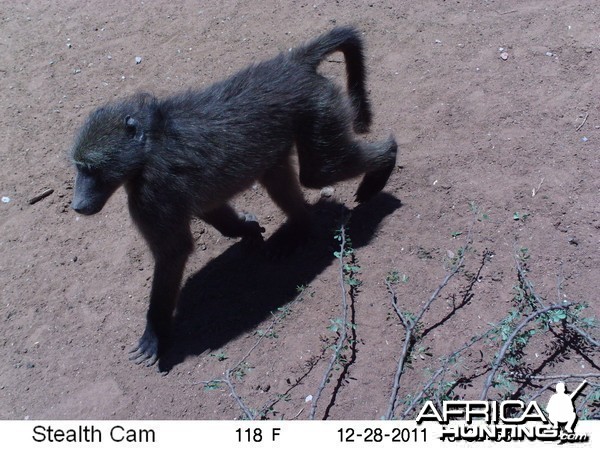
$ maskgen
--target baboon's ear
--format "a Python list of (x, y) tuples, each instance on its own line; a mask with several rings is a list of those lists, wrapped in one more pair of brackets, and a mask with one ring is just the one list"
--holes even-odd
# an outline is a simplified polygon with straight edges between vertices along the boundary
[(128, 129), (136, 141), (143, 142), (144, 140), (144, 133), (142, 129), (141, 129), (137, 120), (129, 115), (125, 116), (125, 124)]

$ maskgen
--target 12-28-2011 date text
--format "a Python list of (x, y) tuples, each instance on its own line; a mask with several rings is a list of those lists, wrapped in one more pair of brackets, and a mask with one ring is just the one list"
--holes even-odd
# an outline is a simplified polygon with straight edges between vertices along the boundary
[(425, 443), (427, 440), (427, 430), (423, 428), (404, 428), (396, 427), (389, 429), (378, 428), (380, 427), (372, 428), (357, 429), (350, 427), (337, 429), (340, 442), (362, 442), (367, 443), (371, 442), (375, 443), (380, 442), (418, 443)]

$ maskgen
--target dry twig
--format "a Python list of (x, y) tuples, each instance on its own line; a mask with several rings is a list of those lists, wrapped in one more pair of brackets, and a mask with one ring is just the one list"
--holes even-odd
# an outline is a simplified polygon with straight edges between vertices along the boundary
[(401, 420), (406, 420), (408, 415), (419, 402), (439, 377), (448, 371), (449, 366), (455, 358), (459, 356), (462, 352), (472, 347), (477, 342), (487, 337), (496, 330), (492, 328), (478, 336), (473, 337), (461, 347), (442, 360), (442, 366), (433, 374), (425, 385), (417, 395), (416, 395), (400, 417)]
[(343, 259), (346, 248), (345, 222), (340, 229), (340, 244), (339, 265), (339, 277), (342, 301), (342, 321), (340, 333), (335, 349), (328, 366), (324, 374), (316, 393), (313, 398), (309, 415), (309, 420), (314, 420), (316, 413), (318, 402), (326, 385), (335, 364), (339, 357), (348, 337), (347, 324), (348, 326), (348, 309), (347, 292), (345, 287), (344, 272), (344, 263)]
[(576, 131), (582, 130), (580, 129), (583, 127), (587, 120), (589, 115), (589, 113), (586, 113), (586, 114), (582, 122), (576, 129)]
[[(536, 292), (532, 284), (527, 277), (527, 270), (515, 255), (515, 262), (520, 282), (523, 284), (528, 291), (531, 297), (533, 297), (540, 307), (545, 307), (545, 302)], [(572, 323), (565, 322), (565, 326), (581, 336), (594, 347), (600, 347), (600, 343), (588, 333)], [(557, 284), (558, 296), (559, 301), (561, 300), (560, 289), (561, 284), (559, 279)]]
[(480, 396), (480, 400), (486, 400), (488, 392), (492, 385), (496, 374), (503, 362), (506, 354), (512, 344), (513, 341), (523, 328), (539, 316), (553, 310), (568, 308), (571, 304), (567, 303), (562, 305), (552, 305), (535, 311), (522, 320), (509, 336), (496, 357), (495, 361), (486, 380)]
[[(253, 351), (259, 346), (262, 341), (287, 314), (282, 313), (277, 316), (275, 314), (271, 313), (274, 317), (274, 319), (270, 324), (266, 331), (261, 335), (254, 344), (238, 362), (233, 366), (227, 369), (224, 374), (224, 378), (220, 379), (216, 379), (206, 382), (201, 382), (206, 385), (213, 383), (223, 383), (227, 385), (233, 398), (234, 398), (242, 410), (247, 419), (252, 420), (256, 420), (256, 415), (247, 407), (242, 398), (238, 395), (234, 385), (231, 379), (231, 374), (235, 372), (238, 368), (244, 364)], [(296, 303), (301, 299), (303, 294), (301, 293), (296, 296), (296, 298), (288, 304), (288, 308)]]
[(53, 193), (54, 191), (55, 190), (50, 188), (45, 190), (39, 194), (31, 198), (28, 202), (31, 206), (32, 205), (47, 197)]
[(386, 279), (386, 285), (392, 297), (392, 305), (403, 325), (405, 329), (405, 333), (404, 342), (401, 355), (397, 367), (391, 393), (385, 418), (388, 420), (392, 420), (396, 406), (399, 388), (400, 388), (400, 381), (413, 339), (415, 338), (415, 330), (422, 317), (436, 299), (447, 284), (463, 267), (466, 248), (462, 251), (458, 261), (444, 279), (421, 309), (418, 315), (412, 319), (403, 314), (397, 303), (397, 296), (390, 282)]

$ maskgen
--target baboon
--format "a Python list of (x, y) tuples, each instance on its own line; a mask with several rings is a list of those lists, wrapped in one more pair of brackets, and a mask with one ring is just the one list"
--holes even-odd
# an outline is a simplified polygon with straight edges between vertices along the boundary
[[(154, 364), (164, 352), (186, 262), (193, 249), (190, 221), (193, 215), (212, 225), (225, 236), (261, 241), (263, 230), (253, 215), (238, 213), (226, 202), (258, 180), (288, 217), (280, 243), (290, 250), (307, 235), (310, 216), (300, 186), (319, 188), (364, 174), (356, 194), (357, 202), (366, 201), (382, 190), (395, 166), (397, 146), (393, 136), (384, 141), (369, 143), (355, 140), (352, 133), (367, 133), (371, 122), (371, 111), (365, 88), (365, 72), (362, 40), (353, 27), (339, 27), (305, 44), (266, 61), (253, 64), (227, 79), (202, 90), (190, 90), (162, 99), (143, 92), (101, 107), (91, 113), (76, 136), (71, 155), (77, 172), (72, 207), (78, 213), (89, 215), (99, 212), (118, 187), (123, 185), (127, 192), (130, 215), (150, 247), (155, 263), (145, 330), (130, 357), (137, 363)], [(338, 50), (344, 54), (347, 78), (347, 94), (317, 71), (317, 66), (328, 55)], [(291, 161), (294, 147), (298, 156), (299, 176), (295, 173)]]

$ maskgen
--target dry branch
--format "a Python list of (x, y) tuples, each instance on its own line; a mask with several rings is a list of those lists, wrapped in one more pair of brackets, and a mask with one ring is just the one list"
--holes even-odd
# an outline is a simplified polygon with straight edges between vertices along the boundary
[[(259, 346), (262, 341), (287, 314), (282, 312), (281, 314), (277, 315), (271, 313), (274, 317), (274, 319), (264, 333), (260, 335), (254, 344), (236, 364), (226, 370), (224, 374), (224, 378), (202, 382), (203, 384), (208, 385), (212, 383), (223, 383), (227, 385), (233, 398), (234, 398), (242, 410), (248, 420), (255, 420), (256, 416), (251, 409), (247, 407), (242, 398), (238, 395), (234, 384), (231, 379), (231, 374), (233, 373), (244, 364), (253, 351)], [(287, 305), (287, 309), (302, 299), (303, 293), (300, 293)]]
[(513, 341), (520, 332), (533, 320), (539, 316), (553, 310), (568, 308), (572, 304), (569, 303), (561, 305), (552, 305), (536, 311), (524, 318), (509, 336), (499, 352), (484, 385), (480, 396), (480, 400), (486, 400), (488, 392), (492, 385), (496, 374), (503, 362), (506, 354), (512, 344)]
[(411, 402), (399, 418), (402, 420), (406, 420), (408, 415), (423, 397), (440, 376), (447, 372), (449, 366), (455, 358), (459, 356), (462, 352), (472, 347), (476, 343), (494, 333), (496, 329), (492, 328), (480, 335), (472, 337), (470, 340), (457, 350), (446, 357), (442, 359), (442, 365), (430, 378), (421, 391), (414, 396)]
[(31, 206), (32, 205), (47, 197), (53, 193), (54, 191), (55, 190), (50, 188), (45, 190), (39, 194), (31, 198), (28, 202)]
[(589, 115), (589, 113), (586, 113), (586, 114), (582, 122), (576, 129), (576, 131), (582, 130), (580, 129), (583, 127), (587, 120)]
[(348, 337), (348, 309), (347, 292), (345, 287), (344, 270), (344, 263), (343, 259), (346, 248), (346, 243), (345, 224), (341, 225), (340, 232), (339, 271), (339, 278), (342, 301), (342, 321), (340, 333), (335, 349), (328, 366), (324, 374), (316, 393), (313, 398), (309, 415), (309, 420), (314, 420), (316, 414), (317, 406), (319, 400), (330, 376), (334, 366), (339, 357)]
[(397, 367), (391, 393), (385, 418), (387, 420), (391, 420), (395, 411), (400, 385), (400, 381), (413, 339), (414, 339), (415, 329), (425, 313), (430, 307), (450, 280), (460, 271), (464, 264), (464, 259), (466, 251), (466, 247), (461, 252), (459, 259), (422, 308), (417, 316), (412, 319), (403, 314), (397, 303), (397, 296), (389, 280), (386, 280), (386, 285), (392, 297), (392, 305), (405, 328), (405, 333), (404, 342), (401, 355)]
[[(516, 268), (520, 282), (525, 286), (529, 293), (542, 308), (545, 307), (545, 302), (536, 292), (532, 284), (527, 277), (527, 270), (521, 263), (517, 257), (515, 257)], [(565, 326), (581, 336), (594, 347), (600, 347), (600, 342), (593, 338), (591, 335), (575, 325), (566, 321)], [(560, 302), (560, 280), (557, 284), (558, 296)]]

